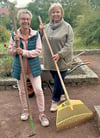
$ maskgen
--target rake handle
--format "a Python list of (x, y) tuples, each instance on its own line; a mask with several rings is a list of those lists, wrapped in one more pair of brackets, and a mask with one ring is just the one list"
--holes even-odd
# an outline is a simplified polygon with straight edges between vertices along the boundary
[(74, 55), (74, 59), (78, 57), (86, 52), (86, 50), (85, 50), (81, 52), (75, 56)]
[[(73, 109), (70, 98), (69, 97), (68, 93), (65, 86), (61, 76), (59, 68), (55, 60), (54, 62), (55, 66), (59, 77), (61, 83), (66, 97), (70, 105), (71, 109)], [(44, 29), (43, 28), (43, 32), (48, 46), (52, 56), (54, 55), (50, 44), (46, 33)], [(42, 20), (40, 16), (39, 15), (39, 20), (42, 25)]]
[[(26, 77), (24, 69), (22, 55), (19, 55), (20, 62), (22, 71), (22, 77), (24, 85), (25, 92), (27, 104), (28, 105), (28, 109), (30, 121), (30, 125), (32, 129), (32, 134), (30, 136), (31, 138), (34, 134), (35, 135), (33, 127), (33, 122), (32, 118), (30, 105), (29, 100), (28, 94), (26, 81)], [(18, 34), (17, 31), (16, 21), (15, 16), (15, 7), (14, 9), (15, 4), (14, 4), (10, 2), (9, 2), (11, 10), (10, 12), (12, 13), (13, 23), (15, 33)], [(16, 43), (16, 44), (19, 49), (20, 45), (20, 40), (17, 40)], [(14, 12), (11, 12), (12, 11)]]

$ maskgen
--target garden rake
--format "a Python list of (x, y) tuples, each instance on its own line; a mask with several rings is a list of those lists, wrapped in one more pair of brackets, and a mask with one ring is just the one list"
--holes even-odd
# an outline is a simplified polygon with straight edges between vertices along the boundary
[[(30, 125), (32, 129), (32, 134), (27, 137), (31, 137), (35, 135), (34, 130), (32, 117), (31, 112), (29, 100), (28, 95), (27, 89), (26, 78), (24, 70), (22, 57), (23, 56), (19, 55), (21, 67), (23, 80), (24, 86), (26, 97), (28, 108), (30, 121)], [(14, 9), (16, 2), (15, 0), (13, 1), (11, 0), (11, 3), (9, 0), (10, 6), (10, 11), (12, 15), (14, 28), (15, 33), (17, 34), (17, 29), (15, 15), (15, 7)], [(20, 41), (16, 41), (17, 47), (20, 47)]]

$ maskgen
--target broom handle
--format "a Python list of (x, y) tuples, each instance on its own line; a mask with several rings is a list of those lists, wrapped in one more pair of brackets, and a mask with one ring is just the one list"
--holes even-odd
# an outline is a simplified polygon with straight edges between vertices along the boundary
[(74, 58), (74, 59), (78, 57), (86, 52), (86, 50), (85, 50), (81, 52), (72, 58)]
[[(65, 95), (72, 109), (72, 105), (67, 91), (61, 76), (58, 66), (56, 62), (57, 61), (54, 61), (57, 72), (62, 85)], [(45, 38), (47, 42), (47, 44), (51, 53), (52, 57), (54, 55), (50, 44), (46, 33), (44, 29), (43, 30), (43, 31)], [(39, 15), (39, 20), (42, 25), (42, 21), (40, 16)]]
[[(32, 116), (30, 112), (30, 106), (29, 102), (27, 89), (26, 78), (23, 64), (22, 56), (20, 55), (19, 54), (20, 61), (22, 72), (23, 81), (25, 90), (26, 98), (28, 106), (28, 110), (30, 115), (30, 118), (32, 118)], [(17, 35), (18, 33), (17, 32), (16, 19), (15, 21), (14, 11), (13, 14), (13, 20), (14, 30)], [(18, 39), (16, 42), (17, 47), (20, 47), (20, 41)]]

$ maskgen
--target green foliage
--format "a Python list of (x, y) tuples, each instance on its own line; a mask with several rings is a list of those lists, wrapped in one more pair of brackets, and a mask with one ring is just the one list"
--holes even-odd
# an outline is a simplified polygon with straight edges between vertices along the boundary
[(74, 50), (78, 50), (91, 49), (100, 49), (100, 45), (91, 45), (91, 44), (87, 46), (87, 45), (84, 44), (81, 37), (75, 37), (73, 48)]
[(84, 44), (87, 45), (93, 44), (94, 45), (99, 45), (100, 43), (100, 17), (98, 15), (98, 11), (94, 13), (93, 13), (88, 17), (86, 16), (84, 21), (82, 22), (81, 23), (77, 28), (76, 35), (77, 37), (81, 37), (83, 41)]
[(5, 47), (4, 46), (5, 43), (8, 47), (9, 43), (7, 42), (4, 43), (3, 41), (1, 44), (0, 42), (0, 53), (4, 54), (8, 53), (8, 49)]
[(84, 10), (85, 4), (85, 2), (84, 1), (76, 0), (70, 0), (66, 1), (67, 0), (63, 1), (63, 5), (62, 3), (64, 10), (64, 19), (68, 22), (74, 27), (76, 27), (77, 23), (76, 25), (77, 17), (77, 16), (82, 14)]
[(0, 25), (0, 42), (4, 42), (9, 40), (10, 36), (10, 33), (4, 26)]
[(6, 77), (11, 75), (12, 61), (13, 60), (12, 57), (9, 56), (9, 55), (5, 55), (7, 56), (2, 57), (2, 60), (0, 60), (0, 77)]
[(39, 27), (39, 23), (40, 25), (39, 21), (38, 16), (41, 16), (44, 23), (47, 23), (48, 21), (48, 10), (50, 5), (49, 5), (48, 1), (45, 0), (42, 2), (38, 0), (33, 3), (28, 4), (27, 10), (28, 9), (32, 12), (33, 18), (32, 17), (31, 27), (34, 29), (38, 29)]
[(37, 29), (39, 25), (38, 17), (39, 15), (41, 16), (44, 23), (47, 23), (49, 21), (48, 10), (51, 4), (52, 3), (56, 2), (60, 2), (62, 5), (64, 9), (64, 19), (68, 22), (74, 27), (76, 26), (76, 19), (78, 15), (82, 14), (83, 10), (84, 10), (85, 2), (78, 0), (67, 0), (69, 1), (64, 0), (60, 1), (62, 0), (56, 1), (58, 0), (52, 0), (48, 1), (46, 0), (42, 0), (42, 3), (40, 0), (36, 0), (34, 3), (30, 3), (27, 8), (31, 11), (33, 15), (32, 24), (31, 23), (32, 28), (36, 28)]
[(91, 5), (93, 9), (95, 9), (99, 7), (100, 7), (100, 0), (91, 0)]
[(6, 15), (0, 18), (1, 19), (0, 23), (1, 21), (1, 25), (5, 26), (8, 30), (12, 30), (12, 20), (10, 16)]
[(45, 0), (39, 1), (41, 0), (38, 0), (33, 3), (31, 3), (28, 5), (28, 9), (32, 12), (33, 16), (32, 23), (31, 25), (33, 29), (38, 29), (39, 27), (39, 23), (38, 16), (40, 15), (42, 17), (43, 23), (48, 23), (49, 21), (48, 10), (50, 6), (50, 4), (56, 2), (60, 2), (62, 5), (64, 9), (64, 17), (65, 21), (69, 22), (72, 26), (75, 31), (75, 39), (77, 36), (77, 40), (81, 40), (80, 43), (80, 44), (83, 48), (84, 45), (99, 45), (100, 43), (100, 8), (100, 1), (98, 0), (87, 0), (83, 1), (77, 0), (58, 0), (60, 1), (54, 0), (48, 0), (50, 1)]
[[(64, 17), (65, 21), (69, 22), (72, 26), (75, 31), (75, 39), (80, 40), (78, 39), (82, 40), (80, 42), (82, 46), (87, 45), (100, 45), (100, 26), (99, 28), (100, 20), (100, 0), (83, 0), (85, 1), (77, 0), (40, 0), (34, 0), (36, 1), (29, 4), (28, 3), (27, 9), (28, 9), (32, 12), (33, 16), (31, 24), (31, 27), (38, 30), (39, 28), (39, 23), (38, 16), (40, 15), (44, 24), (45, 24), (49, 22), (48, 10), (51, 4), (52, 3), (56, 2), (60, 2), (62, 5), (64, 9)], [(10, 17), (3, 17), (3, 20), (1, 20), (5, 23), (2, 25), (5, 25), (8, 29), (12, 30), (12, 24), (11, 19), (12, 17), (8, 16)], [(0, 30), (0, 37), (1, 35), (1, 28)], [(18, 23), (17, 22), (17, 27), (19, 27)], [(1, 1), (5, 1), (7, 0), (3, 0)], [(1, 40), (1, 36), (0, 38)]]

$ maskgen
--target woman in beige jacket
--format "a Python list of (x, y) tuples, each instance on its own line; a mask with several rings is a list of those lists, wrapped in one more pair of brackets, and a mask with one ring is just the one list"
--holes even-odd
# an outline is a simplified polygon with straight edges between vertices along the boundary
[[(70, 66), (72, 62), (73, 48), (73, 41), (74, 37), (72, 28), (70, 24), (65, 21), (64, 21), (63, 17), (64, 13), (62, 6), (60, 3), (53, 3), (49, 9), (50, 22), (46, 25), (44, 27), (44, 24), (40, 24), (40, 33), (42, 37), (43, 51), (43, 61), (44, 67), (50, 71), (54, 79), (54, 88), (52, 96), (52, 102), (51, 106), (50, 111), (53, 111), (52, 112), (57, 110), (57, 106), (59, 102), (65, 99), (64, 94), (64, 92), (59, 79), (55, 66), (54, 61), (56, 61), (60, 70), (61, 75), (63, 80), (67, 73), (67, 70)], [(44, 28), (47, 35), (52, 49), (54, 54), (52, 58), (52, 56), (48, 47), (47, 44), (46, 40), (43, 34), (43, 30)]]

